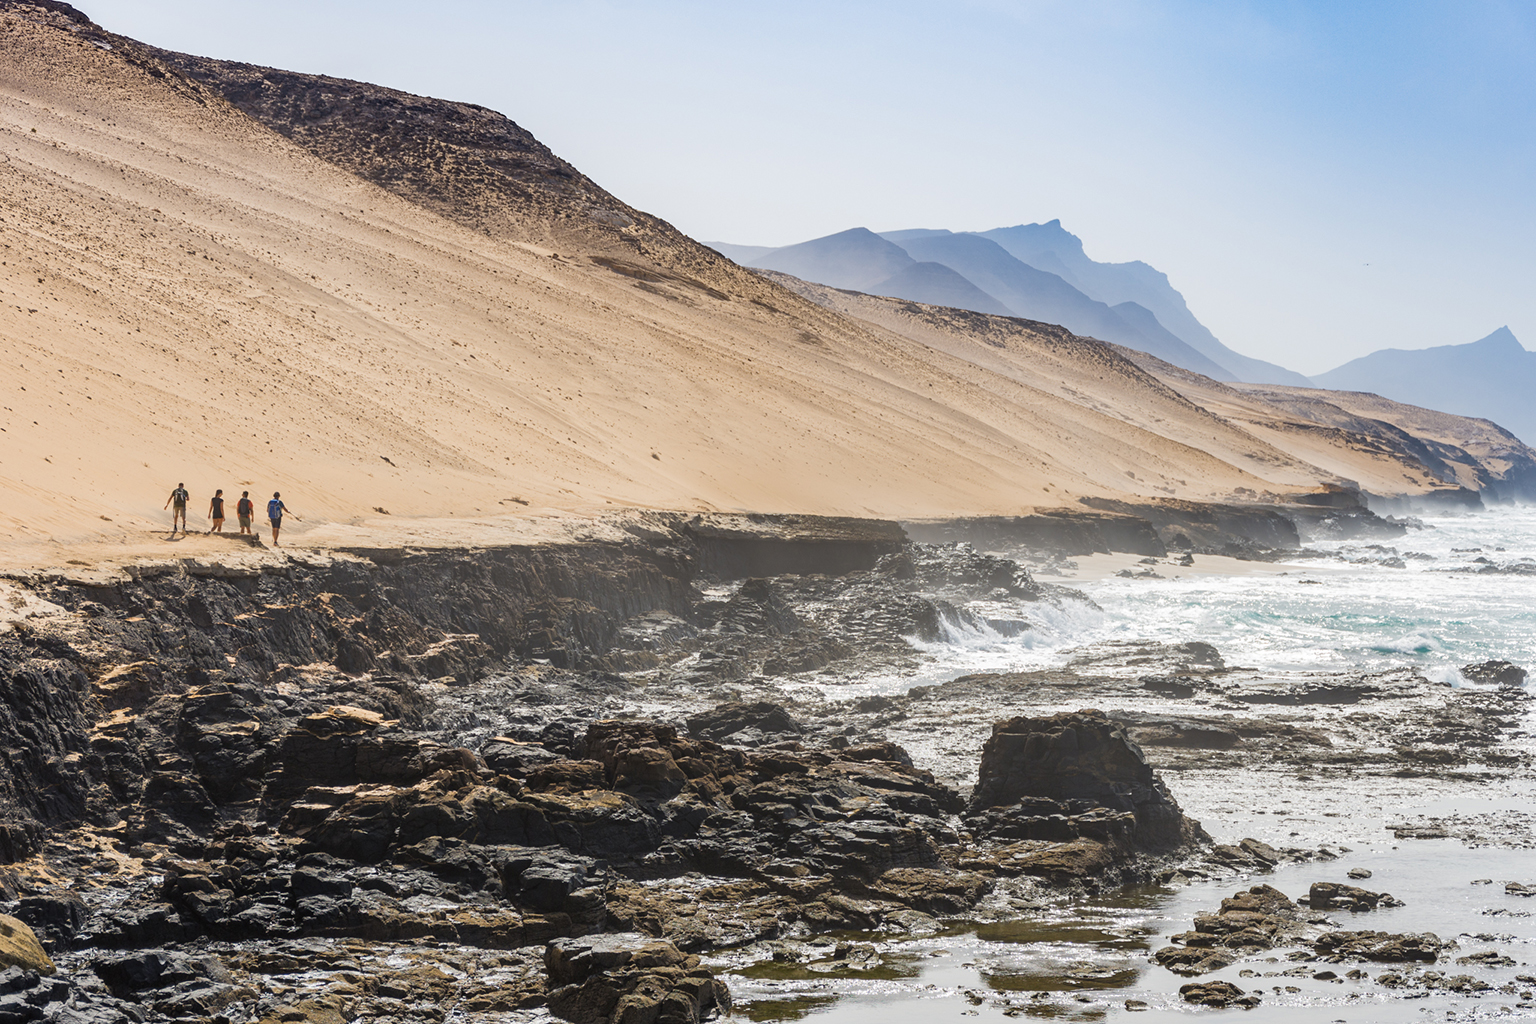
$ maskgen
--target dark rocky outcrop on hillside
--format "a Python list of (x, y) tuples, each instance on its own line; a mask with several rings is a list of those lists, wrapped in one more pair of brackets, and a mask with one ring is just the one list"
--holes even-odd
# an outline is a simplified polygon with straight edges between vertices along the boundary
[(505, 115), (478, 105), (419, 96), (373, 84), (200, 57), (135, 44), (161, 62), (322, 159), (440, 215), (493, 236), (568, 244), (574, 240), (600, 251), (628, 251), (657, 261), (654, 267), (616, 265), (609, 268), (629, 276), (657, 274), (662, 266), (686, 273), (677, 282), (710, 290), (696, 276), (717, 285), (740, 274), (715, 252), (695, 242), (663, 220), (632, 207), (606, 191)]

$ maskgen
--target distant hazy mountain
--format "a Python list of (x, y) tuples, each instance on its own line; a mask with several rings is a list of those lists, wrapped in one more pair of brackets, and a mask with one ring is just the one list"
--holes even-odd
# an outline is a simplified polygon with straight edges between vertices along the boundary
[(918, 262), (902, 248), (863, 227), (772, 250), (747, 265), (770, 269), (834, 287), (867, 292)]
[(772, 251), (774, 247), (768, 246), (739, 245), (717, 241), (703, 243), (719, 252), (738, 264), (744, 266), (748, 265), (754, 260)]
[(991, 295), (979, 288), (970, 280), (950, 267), (938, 262), (917, 262), (905, 268), (892, 277), (867, 291), (872, 294), (898, 297), (924, 303), (1009, 316), (1018, 315)]
[(1536, 437), (1536, 354), (1526, 350), (1507, 327), (1502, 327), (1486, 337), (1470, 344), (1440, 346), (1419, 350), (1383, 349), (1312, 378), (1317, 385), (1338, 390), (1370, 392), (1397, 401), (1491, 420), (1528, 442)]
[(1142, 350), (1201, 373), (1228, 376), (1224, 369), (1157, 324), (1154, 315), (1141, 309), (1152, 330), (1141, 331), (1104, 303), (1090, 298), (1062, 278), (1018, 260), (998, 244), (979, 235), (944, 232), (904, 232), (898, 243), (916, 259), (944, 263), (1022, 316), (1067, 327), (1076, 333)]
[(781, 248), (709, 243), (742, 265), (778, 271), (806, 280), (840, 288), (1063, 325), (1076, 333), (1127, 346), (1216, 379), (1309, 386), (1311, 382), (1299, 374), (1240, 354), (1221, 344), (1192, 314), (1165, 275), (1144, 263), (1100, 264), (1086, 257), (1080, 240), (1055, 221), (975, 233), (957, 233), (941, 229), (911, 229), (877, 234), (861, 227)]
[(1088, 258), (1080, 238), (1065, 230), (1058, 219), (1044, 224), (1017, 225), (979, 233), (994, 241), (1025, 263), (1058, 275), (1088, 296), (1115, 307), (1129, 300), (1151, 311), (1162, 326), (1230, 373), (1226, 375), (1206, 374), (1222, 379), (1240, 379), (1248, 382), (1309, 386), (1307, 377), (1271, 363), (1243, 355), (1222, 344), (1189, 310), (1183, 297), (1170, 283), (1167, 276), (1144, 262), (1100, 263)]

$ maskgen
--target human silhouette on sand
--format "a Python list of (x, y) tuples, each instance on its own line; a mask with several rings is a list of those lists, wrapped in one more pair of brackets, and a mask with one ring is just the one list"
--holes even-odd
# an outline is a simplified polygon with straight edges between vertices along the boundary
[(273, 497), (268, 503), (267, 510), (272, 530), (273, 546), (281, 546), (278, 539), (281, 525), (284, 513), (293, 514), (294, 518), (302, 520), (296, 513), (291, 513), (282, 501), (279, 492), (274, 492)]
[(242, 491), (242, 497), (238, 500), (236, 510), (241, 534), (254, 536), (252, 528), (252, 521), (255, 507), (249, 497), (249, 491)]
[(177, 519), (180, 520), (182, 532), (187, 533), (186, 512), (189, 495), (183, 483), (179, 482), (171, 493), (164, 508), (173, 508), (173, 524), (170, 536), (175, 536)]

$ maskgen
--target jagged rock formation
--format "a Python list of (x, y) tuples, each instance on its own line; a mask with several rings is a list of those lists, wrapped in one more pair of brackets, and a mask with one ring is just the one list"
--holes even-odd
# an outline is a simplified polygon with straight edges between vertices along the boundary
[(1170, 851), (1208, 840), (1197, 823), (1186, 819), (1139, 749), (1127, 736), (1123, 725), (1094, 710), (1039, 718), (1017, 718), (997, 724), (983, 750), (978, 782), (967, 806), (967, 816), (974, 828), (992, 838), (1078, 841), (1082, 856), (1113, 859), (1109, 851)]

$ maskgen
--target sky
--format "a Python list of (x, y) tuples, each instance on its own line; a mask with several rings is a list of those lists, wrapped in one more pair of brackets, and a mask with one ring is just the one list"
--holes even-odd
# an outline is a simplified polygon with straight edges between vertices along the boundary
[(77, 0), (76, 5), (109, 30), (185, 52), (368, 81), (501, 110), (626, 203), (665, 218), (698, 240), (781, 246), (853, 227), (976, 230), (1059, 218), (1097, 261), (1144, 260), (1168, 274), (1196, 315), (1228, 346), (1309, 374), (1374, 350), (1471, 342), (1506, 324), (1533, 350), (1536, 343), (1536, 0), (1270, 0), (973, 0), (969, 2), (492, 0), (319, 0)]

